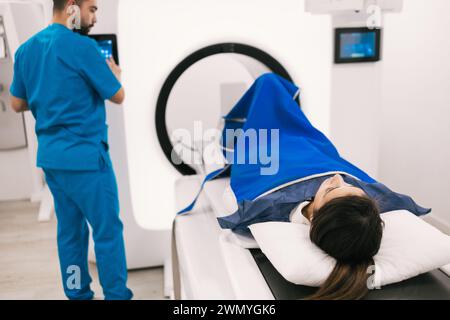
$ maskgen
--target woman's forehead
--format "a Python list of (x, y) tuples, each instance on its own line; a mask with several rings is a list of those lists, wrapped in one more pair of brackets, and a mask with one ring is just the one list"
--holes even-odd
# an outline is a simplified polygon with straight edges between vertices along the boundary
[(324, 196), (331, 199), (339, 196), (358, 195), (364, 195), (365, 193), (363, 190), (357, 187), (353, 186), (344, 186), (333, 189)]

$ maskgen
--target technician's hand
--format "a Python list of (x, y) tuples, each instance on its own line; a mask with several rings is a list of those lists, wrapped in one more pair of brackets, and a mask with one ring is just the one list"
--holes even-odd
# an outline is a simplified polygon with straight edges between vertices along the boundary
[(114, 59), (115, 58), (109, 58), (111, 59), (107, 59), (106, 61), (111, 70), (114, 74), (119, 82), (121, 81), (121, 75), (122, 71), (121, 69), (116, 63)]

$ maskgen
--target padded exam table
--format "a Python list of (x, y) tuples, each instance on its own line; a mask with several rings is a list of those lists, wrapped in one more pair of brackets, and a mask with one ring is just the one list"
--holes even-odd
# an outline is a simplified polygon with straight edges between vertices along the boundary
[[(365, 299), (372, 300), (427, 300), (431, 299), (436, 300), (450, 300), (450, 277), (440, 270), (435, 270), (404, 281), (384, 286), (379, 289), (370, 290)], [(283, 278), (260, 249), (250, 249), (251, 253), (254, 258), (276, 300), (283, 300), (302, 299), (314, 293), (318, 289), (316, 288), (293, 284)]]
[[(246, 249), (233, 243), (227, 243), (223, 241), (222, 232), (216, 218), (218, 208), (211, 202), (217, 203), (223, 193), (223, 182), (218, 180), (210, 182), (208, 190), (200, 198), (195, 209), (185, 216), (177, 218), (174, 229), (176, 260), (173, 266), (174, 270), (179, 273), (184, 294), (180, 294), (182, 299), (218, 299), (259, 300), (272, 299), (283, 300), (302, 299), (314, 293), (317, 288), (293, 284), (283, 278), (260, 249)], [(385, 286), (380, 289), (370, 290), (366, 298), (370, 300), (416, 300), (425, 300), (429, 299), (450, 300), (450, 277), (439, 269), (400, 282)], [(177, 199), (182, 201), (176, 205), (181, 207), (190, 201), (198, 189), (202, 180), (200, 176), (192, 176), (180, 179), (176, 187)]]

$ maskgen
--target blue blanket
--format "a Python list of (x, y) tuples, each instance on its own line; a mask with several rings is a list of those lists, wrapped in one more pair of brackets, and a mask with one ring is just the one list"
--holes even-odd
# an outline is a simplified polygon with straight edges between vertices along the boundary
[[(323, 181), (332, 173), (338, 172), (342, 173), (346, 182), (364, 190), (367, 195), (377, 202), (381, 213), (396, 210), (406, 209), (417, 215), (423, 215), (432, 211), (416, 204), (411, 197), (393, 191), (341, 157), (331, 141), (311, 124), (295, 100), (299, 88), (285, 79), (274, 74), (260, 76), (225, 118), (225, 125), (222, 142), (228, 165), (225, 169), (212, 172), (205, 178), (202, 187), (207, 181), (221, 177), (225, 173), (231, 171), (231, 187), (236, 197), (239, 210), (230, 216), (219, 218), (220, 227), (248, 233), (248, 226), (254, 223), (269, 221), (288, 221), (289, 212), (299, 203), (312, 198)], [(178, 214), (189, 212), (195, 205), (195, 201)]]
[[(236, 119), (246, 119), (239, 122), (244, 132), (256, 128), (258, 141), (256, 146), (249, 143), (245, 144), (245, 163), (239, 163), (238, 158), (242, 153), (237, 144), (224, 136), (224, 145), (229, 148), (235, 144), (233, 155), (228, 154), (227, 158), (233, 163), (231, 167), (231, 186), (239, 203), (244, 200), (252, 200), (266, 192), (287, 183), (316, 174), (320, 174), (331, 171), (342, 171), (369, 183), (376, 181), (360, 169), (341, 157), (331, 141), (311, 124), (294, 98), (300, 89), (294, 84), (275, 74), (270, 73), (260, 76), (225, 118), (226, 122), (225, 129), (236, 129)], [(261, 161), (251, 164), (249, 160), (251, 154), (261, 154), (270, 154), (272, 169)], [(276, 135), (271, 130), (278, 130), (278, 145), (274, 139), (266, 138), (262, 128), (268, 131), (267, 136), (272, 137)]]

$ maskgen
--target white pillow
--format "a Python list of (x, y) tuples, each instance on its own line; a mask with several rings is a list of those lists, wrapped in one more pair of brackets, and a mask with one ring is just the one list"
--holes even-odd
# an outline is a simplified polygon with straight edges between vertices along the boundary
[[(446, 235), (410, 212), (402, 210), (382, 214), (381, 216), (385, 223), (380, 250), (374, 258), (375, 264), (375, 276), (372, 284), (378, 287), (405, 280), (414, 276), (434, 270), (450, 263), (450, 236)], [(285, 279), (295, 284), (319, 287), (325, 281), (335, 265), (335, 259), (328, 255), (310, 241), (309, 236), (309, 225), (280, 222), (266, 222), (255, 224), (250, 226), (251, 231), (262, 251)]]

